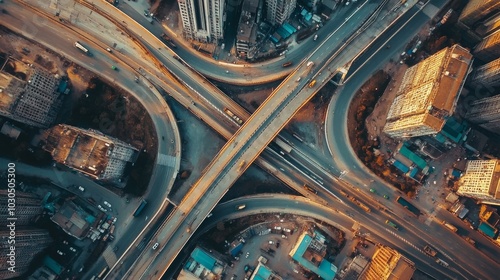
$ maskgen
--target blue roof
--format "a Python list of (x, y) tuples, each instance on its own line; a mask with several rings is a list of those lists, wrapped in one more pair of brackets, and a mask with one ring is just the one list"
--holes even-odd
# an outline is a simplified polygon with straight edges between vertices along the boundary
[(401, 145), (401, 147), (399, 151), (400, 154), (406, 157), (414, 163), (421, 169), (423, 170), (427, 165), (426, 161), (410, 150), (404, 145)]
[(288, 32), (292, 34), (296, 32), (296, 30), (293, 26), (288, 23), (284, 23), (286, 24), (283, 24), (283, 28), (288, 31)]
[(240, 242), (239, 244), (230, 250), (230, 254), (234, 257), (238, 255), (238, 254), (242, 249), (244, 244)]
[(199, 263), (203, 266), (211, 271), (212, 271), (215, 265), (216, 261), (213, 257), (208, 254), (203, 250), (197, 247), (192, 253), (191, 256), (195, 261)]
[(407, 173), (409, 171), (409, 167), (408, 167), (399, 161), (397, 160), (395, 161), (394, 161), (393, 165), (404, 173)]
[(412, 169), (410, 173), (410, 177), (413, 178), (415, 177), (415, 174), (416, 176), (419, 170), (418, 168), (413, 168), (415, 169)]
[(322, 278), (326, 280), (330, 280), (334, 278), (338, 269), (331, 263), (323, 259), (317, 268), (314, 264), (313, 264), (307, 260), (302, 257), (312, 241), (312, 237), (308, 235), (304, 235), (304, 237), (299, 245), (292, 258), (305, 268), (317, 274)]
[(48, 256), (46, 256), (43, 261), (44, 265), (48, 267), (51, 270), (58, 275), (59, 275), (63, 272), (64, 268), (58, 263), (55, 260)]
[(478, 228), (478, 230), (479, 230), (488, 236), (492, 238), (494, 238), (497, 232), (497, 230), (493, 228), (489, 225), (483, 222), (481, 222)]
[(455, 118), (451, 117), (446, 120), (446, 122), (441, 131), (442, 134), (454, 142), (457, 143), (462, 139), (463, 133), (466, 127), (464, 124), (458, 122)]
[(264, 280), (269, 279), (272, 274), (272, 272), (266, 267), (262, 265), (260, 265), (259, 264), (258, 269), (255, 273), (254, 277), (252, 278), (255, 280)]

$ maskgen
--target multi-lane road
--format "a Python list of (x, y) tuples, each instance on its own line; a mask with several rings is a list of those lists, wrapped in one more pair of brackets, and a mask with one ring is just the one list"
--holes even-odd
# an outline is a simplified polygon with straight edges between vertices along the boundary
[[(238, 125), (232, 120), (226, 116), (225, 116), (221, 109), (225, 106), (236, 112), (241, 116), (249, 113), (238, 111), (242, 109), (229, 103), (227, 100), (221, 99), (223, 101), (217, 101), (219, 102), (217, 106), (212, 105), (215, 103), (212, 99), (208, 102), (207, 98), (213, 98), (222, 95), (222, 93), (218, 92), (212, 95), (209, 93), (213, 86), (205, 82), (200, 78), (193, 79), (192, 72), (185, 68), (177, 61), (173, 59), (172, 53), (164, 48), (162, 43), (155, 38), (150, 38), (144, 41), (154, 55), (161, 60), (170, 71), (175, 72), (176, 75), (182, 80), (182, 84), (186, 85), (190, 89), (188, 91), (191, 95), (184, 95), (184, 97), (179, 97), (180, 102), (192, 111), (202, 111), (200, 112), (196, 112), (202, 116), (210, 116), (210, 114), (214, 109), (219, 111), (219, 119), (211, 119), (212, 124), (211, 125), (216, 127), (218, 126), (222, 128), (221, 130), (229, 131), (231, 135), (236, 127), (238, 129)], [(333, 169), (333, 174), (339, 174), (339, 170), (343, 170), (346, 168), (351, 169), (351, 161), (356, 170), (363, 169), (355, 159), (355, 155), (348, 155), (350, 146), (348, 145), (347, 138), (343, 139), (346, 143), (346, 149), (339, 149), (340, 154), (345, 153), (343, 154), (347, 156), (345, 158), (341, 158), (340, 157), (341, 161), (337, 161), (338, 167)], [(302, 69), (302, 72), (294, 72), (295, 75), (299, 74), (301, 76), (301, 80), (297, 84), (296, 79), (291, 78), (286, 81), (281, 87), (288, 85), (288, 88), (292, 87), (295, 85), (299, 87), (306, 87), (311, 80), (313, 76), (314, 72), (309, 73), (309, 70)], [(323, 174), (319, 177), (323, 177), (326, 179), (318, 179), (312, 181), (320, 181), (326, 183), (330, 186), (334, 186), (335, 182), (334, 178), (330, 179), (324, 174), (327, 173), (324, 167), (328, 166), (331, 163), (324, 163), (326, 164), (321, 164), (323, 167), (316, 171), (315, 174)], [(319, 56), (313, 58), (316, 65), (313, 67), (318, 67), (319, 63), (326, 60), (326, 57), (328, 57), (328, 52), (319, 53)], [(301, 143), (294, 141), (288, 134), (289, 142), (293, 143), (294, 147), (294, 156), (296, 157), (304, 153), (295, 153), (295, 150), (300, 150), (298, 149), (307, 150), (300, 147)], [(318, 88), (323, 80), (328, 80), (326, 74), (320, 75), (319, 72), (315, 70), (318, 75), (319, 79), (316, 78), (318, 84), (313, 88)], [(187, 91), (177, 84), (174, 84), (173, 89), (169, 87), (174, 93), (179, 92), (183, 93)], [(286, 168), (286, 166), (276, 165), (279, 161), (279, 157), (273, 164), (276, 173), (283, 173), (277, 170), (279, 169)], [(165, 85), (165, 83), (162, 84), (159, 80), (155, 79), (155, 73), (150, 77), (154, 82), (162, 85), (162, 87), (166, 87), (171, 86), (171, 84)], [(208, 197), (208, 200), (212, 200), (213, 204), (208, 202), (208, 205), (215, 205), (215, 202), (220, 198), (217, 194), (211, 197)], [(188, 220), (191, 226), (201, 223), (201, 218), (196, 217), (196, 220)], [(242, 167), (240, 171), (235, 171), (236, 175), (239, 175), (248, 165), (250, 161), (245, 160), (245, 164)], [(362, 175), (362, 181), (365, 181), (372, 177), (372, 175), (368, 173)], [(303, 162), (303, 166), (309, 165), (312, 169), (319, 167), (312, 165), (307, 161)], [(200, 209), (196, 209), (190, 213), (194, 215), (200, 215), (201, 212)], [(356, 18), (350, 21), (348, 20), (346, 24), (353, 24), (360, 20)], [(350, 96), (342, 93), (346, 91), (344, 89), (338, 97), (340, 99), (341, 97), (345, 98)], [(326, 200), (331, 204), (335, 203), (335, 200), (332, 200), (327, 194)], [(336, 124), (345, 123), (345, 118), (335, 122), (335, 126), (340, 126)], [(109, 65), (105, 65), (101, 66), (100, 65), (101, 69), (110, 69)], [(283, 89), (281, 93), (285, 95), (289, 93), (287, 89)], [(106, 62), (107, 58), (103, 55), (98, 58)], [(233, 162), (233, 169), (239, 169), (234, 166), (242, 161)], [(355, 15), (361, 16), (363, 11), (366, 12), (366, 10), (361, 10)], [(443, 232), (442, 228), (436, 227), (436, 232)], [(205, 206), (204, 213), (208, 214), (207, 210), (211, 207)], [(332, 50), (340, 44), (331, 44)], [(88, 67), (92, 69), (92, 67), (95, 62), (93, 60)], [(185, 238), (189, 236), (186, 231), (180, 231), (181, 234), (186, 233)], [(334, 36), (337, 41), (342, 40), (340, 35), (339, 37)], [(141, 65), (139, 62), (135, 61), (134, 60), (133, 65)], [(153, 274), (156, 273), (158, 276), (158, 269), (153, 273), (154, 270), (149, 271)], [(50, 34), (56, 38), (61, 35), (57, 34)], [(339, 112), (343, 112), (342, 110), (336, 111), (335, 109), (336, 115), (337, 116), (342, 114), (337, 114)], [(356, 26), (350, 25), (351, 30), (356, 29)], [(371, 67), (366, 67), (366, 69), (374, 69), (373, 65), (372, 63)], [(348, 104), (350, 99), (348, 97), (346, 102), (341, 104)], [(338, 139), (338, 135), (344, 135), (342, 130), (341, 133), (336, 133)], [(117, 74), (112, 72), (107, 74), (113, 76)], [(280, 67), (281, 63), (279, 63), (274, 65), (276, 67)], [(337, 159), (337, 154), (334, 152), (334, 159)], [(157, 238), (164, 238), (165, 236), (162, 237), (160, 233)], [(69, 56), (71, 56), (71, 50), (68, 49)], [(274, 112), (267, 112), (269, 116)], [(318, 159), (313, 156), (314, 160), (319, 161)], [(227, 130), (227, 127), (232, 127), (232, 129)], [(458, 244), (464, 244), (457, 240)], [(343, 105), (344, 111), (347, 106)], [(156, 75), (161, 75), (161, 71), (160, 73), (156, 73)], [(258, 153), (261, 151), (255, 151), (254, 153)], [(435, 1), (441, 3), (444, 1)], [(377, 51), (380, 55), (382, 52)], [(128, 81), (132, 81), (131, 77)], [(338, 100), (336, 104), (340, 104)], [(352, 178), (351, 176), (347, 176), (348, 178)], [(170, 250), (170, 246), (166, 248)], [(124, 60), (126, 58), (119, 58)], [(380, 64), (382, 60), (379, 59)], [(82, 63), (86, 66), (88, 64)], [(165, 248), (163, 245), (161, 249)], [(45, 44), (50, 45), (48, 42)], [(324, 161), (323, 158), (320, 162)], [(355, 11), (353, 9), (349, 11)], [(161, 48), (158, 51), (157, 48)], [(75, 56), (79, 56), (76, 53)], [(251, 123), (251, 120), (247, 121)], [(319, 176), (315, 176), (316, 179)], [(304, 181), (304, 178), (300, 179)], [(317, 185), (321, 185), (318, 182)], [(197, 200), (193, 198), (193, 201)], [(154, 265), (150, 267), (154, 268)], [(23, 14), (22, 10), (20, 13)], [(380, 214), (378, 213), (372, 213), (375, 214)], [(312, 44), (317, 44), (313, 42)], [(352, 48), (355, 50), (357, 48)], [(322, 195), (324, 193), (319, 193)], [(148, 256), (151, 257), (151, 254)], [(193, 95), (194, 91), (195, 95)], [(449, 247), (452, 248), (453, 246)]]

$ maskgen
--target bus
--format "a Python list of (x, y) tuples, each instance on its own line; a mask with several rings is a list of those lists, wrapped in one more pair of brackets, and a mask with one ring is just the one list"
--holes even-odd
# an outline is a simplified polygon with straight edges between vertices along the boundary
[(75, 47), (84, 53), (88, 55), (90, 54), (87, 48), (84, 47), (80, 42), (76, 41), (75, 43)]
[(307, 185), (304, 184), (303, 187), (305, 189), (308, 191), (313, 193), (315, 194), (319, 193), (314, 189), (313, 189)]
[(98, 276), (97, 278), (99, 279), (103, 279), (103, 278), (107, 272), (109, 268), (107, 265), (101, 272)]
[(385, 220), (387, 221), (385, 223), (397, 230), (399, 230), (399, 228), (396, 224), (389, 220)]
[(288, 144), (282, 140), (278, 137), (273, 141), (282, 149), (282, 151), (287, 153), (288, 154), (292, 151), (292, 147)]
[(143, 199), (141, 202), (141, 203), (135, 211), (133, 215), (135, 217), (139, 216), (140, 214), (147, 204), (147, 201)]

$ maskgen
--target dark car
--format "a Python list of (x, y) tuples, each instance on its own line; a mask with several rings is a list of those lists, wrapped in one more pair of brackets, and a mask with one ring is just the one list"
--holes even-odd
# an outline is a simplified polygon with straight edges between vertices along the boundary
[(283, 62), (282, 67), (288, 67), (292, 65), (294, 63), (291, 61), (289, 61), (284, 63)]

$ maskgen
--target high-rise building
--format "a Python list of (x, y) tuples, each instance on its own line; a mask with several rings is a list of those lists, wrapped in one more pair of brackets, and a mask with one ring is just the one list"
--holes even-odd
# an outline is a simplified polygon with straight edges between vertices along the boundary
[(471, 75), (471, 84), (476, 86), (481, 85), (492, 87), (500, 85), (500, 58), (498, 58), (489, 63), (481, 66), (474, 70), (474, 71)]
[[(41, 201), (36, 195), (19, 191), (15, 191), (15, 200), (16, 204), (14, 213), (16, 220), (16, 226), (26, 226), (31, 224), (35, 218), (41, 214), (43, 210), (42, 208)], [(8, 203), (0, 203), (0, 221), (7, 221), (10, 216), (9, 207)], [(6, 202), (9, 194), (7, 190), (0, 190), (0, 201)]]
[(481, 60), (485, 62), (489, 62), (500, 57), (500, 30), (497, 30), (496, 32), (485, 38), (475, 47), (474, 52), (474, 56)]
[(471, 103), (465, 118), (474, 123), (479, 125), (485, 129), (500, 135), (500, 95), (496, 95), (496, 96), (484, 98), (475, 101)]
[(184, 31), (184, 35), (187, 39), (196, 40), (203, 42), (213, 42), (223, 38), (223, 26), (225, 19), (224, 8), (225, 10), (225, 0), (178, 0), (178, 3)]
[(390, 136), (399, 138), (421, 136), (434, 134), (440, 131), (444, 125), (447, 117), (451, 116), (455, 110), (456, 104), (466, 78), (469, 73), (472, 60), (472, 56), (468, 50), (458, 45), (444, 49), (415, 65), (407, 69), (404, 75), (400, 86), (388, 113), (386, 124), (383, 131)]
[(105, 135), (98, 131), (90, 129), (86, 130), (67, 125), (57, 125), (46, 132), (44, 149), (50, 153), (56, 162), (63, 164), (95, 179), (102, 180), (117, 180), (121, 178), (127, 163), (131, 163), (135, 161), (139, 153), (138, 149), (118, 139)]
[(496, 0), (470, 0), (466, 6), (463, 10), (459, 18), (459, 21), (468, 26), (472, 28), (476, 24), (489, 18), (500, 12), (500, 1)]
[(283, 24), (284, 21), (288, 19), (288, 18), (294, 10), (296, 6), (296, 0), (266, 0), (267, 16), (267, 20), (272, 24)]
[(500, 160), (496, 159), (491, 160), (472, 160), (468, 161), (465, 173), (459, 180), (459, 186), (457, 194), (477, 199), (486, 204), (500, 205)]
[(62, 97), (58, 90), (60, 79), (51, 74), (36, 67), (30, 67), (25, 63), (9, 58), (9, 63), (14, 64), (14, 68), (21, 74), (26, 75), (25, 82), (18, 77), (5, 72), (0, 72), (0, 115), (4, 116), (19, 122), (29, 125), (41, 128), (46, 128), (54, 123), (62, 104)]
[(24, 228), (20, 227), (15, 229), (15, 272), (9, 270), (9, 265), (8, 261), (10, 258), (9, 254), (12, 244), (9, 243), (11, 233), (2, 229), (0, 232), (0, 279), (8, 279), (21, 276), (27, 272), (30, 263), (36, 255), (42, 251), (50, 245), (52, 241), (51, 237), (49, 235), (48, 231), (42, 229)]

